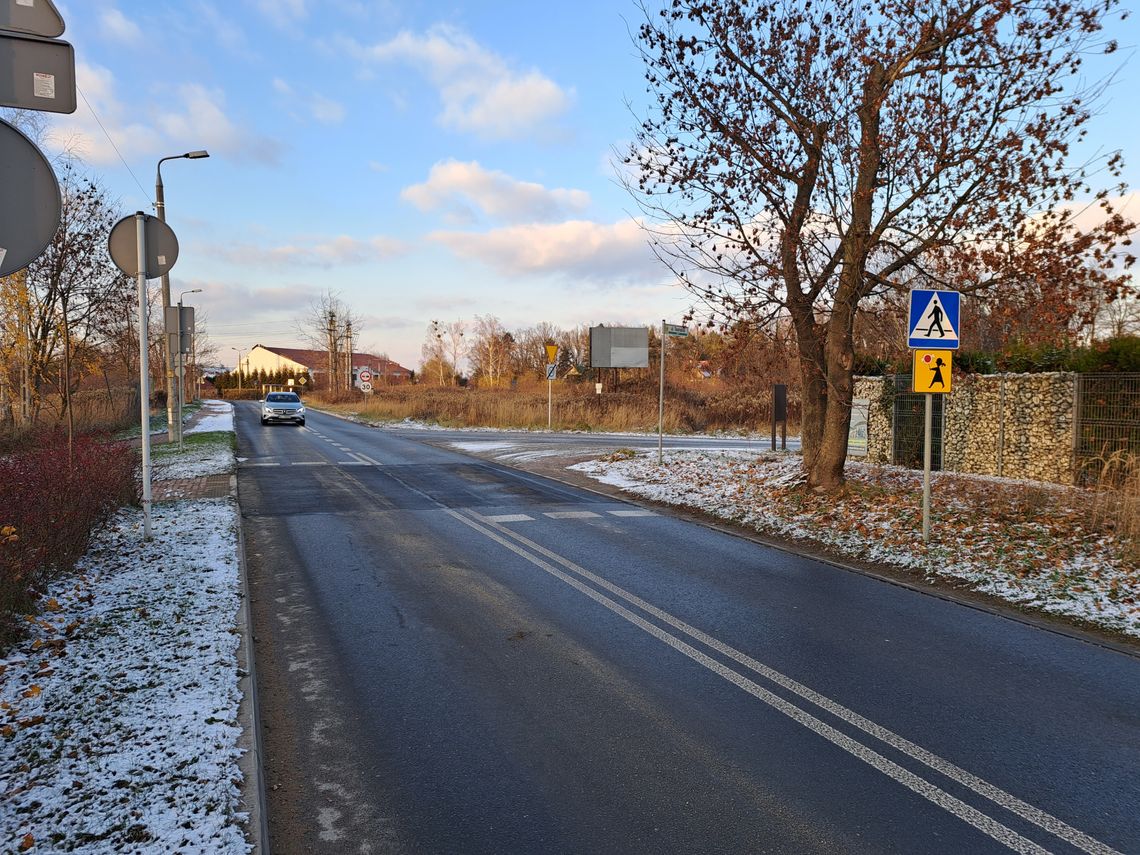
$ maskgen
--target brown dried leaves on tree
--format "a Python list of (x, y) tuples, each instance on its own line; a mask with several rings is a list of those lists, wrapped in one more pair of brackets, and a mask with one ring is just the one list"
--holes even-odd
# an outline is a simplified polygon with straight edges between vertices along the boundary
[[(1121, 267), (1132, 262), (1121, 242), (1134, 227), (1109, 207), (1109, 192), (1088, 187), (1088, 168), (1069, 164), (1070, 147), (1083, 136), (1096, 92), (1073, 89), (1082, 54), (1113, 49), (1100, 30), (1116, 2), (932, 2), (889, 0), (848, 4), (755, 0), (671, 0), (659, 11), (648, 10), (638, 36), (653, 105), (627, 155), (627, 184), (642, 206), (657, 254), (697, 299), (698, 310), (720, 323), (769, 323), (781, 314), (790, 318), (796, 333), (803, 382), (803, 446), (809, 486), (830, 489), (842, 484), (852, 388), (852, 328), (859, 301), (887, 292), (929, 287), (1053, 299), (1071, 304), (1071, 288), (1113, 296), (1122, 289)], [(1081, 227), (1072, 200), (1087, 197), (1103, 207), (1097, 224)], [(1120, 177), (1118, 156), (1097, 165), (1103, 175)]]

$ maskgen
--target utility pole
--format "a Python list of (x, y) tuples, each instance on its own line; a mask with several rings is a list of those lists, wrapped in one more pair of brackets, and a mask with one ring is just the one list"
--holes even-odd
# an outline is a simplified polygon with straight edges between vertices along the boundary
[(353, 379), (352, 375), (353, 363), (353, 340), (352, 323), (351, 319), (346, 319), (346, 331), (345, 335), (346, 339), (346, 389), (351, 392), (353, 385)]
[(336, 328), (335, 311), (329, 310), (327, 317), (328, 361), (328, 388), (330, 395), (337, 388), (336, 377), (336, 367), (337, 363), (336, 356)]

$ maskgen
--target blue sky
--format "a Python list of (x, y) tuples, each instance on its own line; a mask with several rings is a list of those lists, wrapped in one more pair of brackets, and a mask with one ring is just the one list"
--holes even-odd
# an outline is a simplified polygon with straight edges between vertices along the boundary
[[(641, 107), (644, 74), (630, 35), (641, 13), (631, 0), (407, 2), (364, 0), (140, 0), (57, 2), (78, 57), (79, 109), (74, 115), (52, 117), (52, 144), (78, 152), (128, 212), (151, 208), (157, 158), (205, 147), (212, 158), (163, 164), (168, 221), (180, 237), (180, 258), (172, 274), (172, 292), (203, 288), (185, 299), (209, 315), (208, 331), (224, 363), (237, 361), (231, 347), (302, 345), (296, 325), (324, 290), (336, 291), (363, 319), (359, 342), (416, 369), (428, 322), (493, 314), (511, 329), (546, 321), (565, 327), (586, 323), (642, 323), (679, 318), (690, 302), (653, 259), (633, 218), (634, 204), (615, 180), (611, 149), (630, 140), (635, 122), (626, 101)], [(1092, 129), (1092, 146), (1125, 149), (1131, 186), (1140, 183), (1137, 56), (1127, 61)], [(1140, 37), (1131, 19), (1113, 32), (1123, 45), (1113, 65), (1133, 54)]]

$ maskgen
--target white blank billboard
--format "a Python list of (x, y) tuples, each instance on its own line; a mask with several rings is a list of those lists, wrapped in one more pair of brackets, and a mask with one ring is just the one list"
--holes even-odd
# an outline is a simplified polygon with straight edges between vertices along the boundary
[(645, 327), (630, 328), (597, 326), (590, 328), (590, 365), (595, 368), (647, 368), (649, 364), (649, 330)]

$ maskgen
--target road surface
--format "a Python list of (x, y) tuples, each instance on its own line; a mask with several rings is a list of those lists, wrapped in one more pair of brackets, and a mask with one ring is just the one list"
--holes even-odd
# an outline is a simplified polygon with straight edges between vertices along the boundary
[(400, 432), (375, 430), (311, 411), (307, 427), (259, 426), (254, 403), (236, 403), (239, 479), (264, 730), (271, 844), (274, 852), (485, 853), (835, 853), (1140, 852), (1140, 659), (751, 542), (640, 507), (441, 448)]

